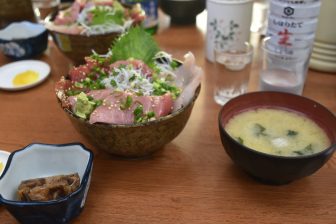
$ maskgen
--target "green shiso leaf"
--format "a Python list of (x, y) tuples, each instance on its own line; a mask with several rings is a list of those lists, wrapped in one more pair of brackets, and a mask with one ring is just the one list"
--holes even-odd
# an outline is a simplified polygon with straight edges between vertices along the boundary
[(131, 58), (141, 60), (146, 64), (150, 66), (154, 65), (153, 58), (156, 53), (160, 50), (158, 46), (152, 36), (145, 31), (140, 27), (136, 27), (129, 29), (129, 31), (120, 37), (113, 45), (111, 49), (112, 53), (112, 62), (120, 60), (127, 60)]

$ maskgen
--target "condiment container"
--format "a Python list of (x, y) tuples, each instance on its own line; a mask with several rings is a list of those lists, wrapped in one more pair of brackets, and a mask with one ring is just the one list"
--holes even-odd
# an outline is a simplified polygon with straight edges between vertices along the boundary
[(206, 57), (209, 61), (214, 62), (214, 52), (215, 46), (220, 46), (223, 50), (228, 48), (244, 46), (245, 42), (248, 42), (250, 37), (250, 29), (252, 18), (253, 0), (207, 0), (207, 9), (208, 13), (207, 22), (206, 49)]

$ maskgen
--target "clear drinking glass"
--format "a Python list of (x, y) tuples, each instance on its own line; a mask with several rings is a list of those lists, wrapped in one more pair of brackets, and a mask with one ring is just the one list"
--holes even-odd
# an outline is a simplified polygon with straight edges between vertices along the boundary
[(250, 73), (253, 54), (253, 46), (249, 43), (246, 42), (242, 45), (235, 45), (224, 49), (216, 48), (214, 53), (215, 57), (215, 78), (214, 99), (218, 104), (223, 105), (229, 100), (239, 95), (246, 93), (248, 85)]
[(32, 3), (34, 11), (36, 17), (39, 22), (43, 22), (44, 19), (50, 14), (58, 11), (58, 8), (60, 4), (60, 0), (32, 0)]
[(262, 69), (260, 75), (260, 83), (259, 81), (261, 91), (275, 91), (286, 92), (294, 94), (301, 95), (303, 91), (306, 75), (308, 68), (309, 60), (311, 52), (311, 48), (308, 42), (303, 46), (299, 48), (293, 46), (283, 45), (279, 45), (276, 41), (274, 37), (268, 37), (263, 40), (262, 48), (263, 52), (263, 56)]

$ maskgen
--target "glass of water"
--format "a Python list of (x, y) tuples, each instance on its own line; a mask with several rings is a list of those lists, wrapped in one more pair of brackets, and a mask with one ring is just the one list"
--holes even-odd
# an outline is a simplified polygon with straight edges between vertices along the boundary
[(216, 47), (214, 51), (215, 61), (215, 75), (214, 96), (214, 101), (220, 105), (224, 105), (228, 101), (233, 98), (239, 95), (243, 94), (247, 92), (253, 54), (253, 48), (251, 44), (247, 42), (239, 44), (224, 48)]
[(300, 95), (302, 94), (307, 73), (311, 49), (308, 42), (301, 46), (303, 47), (296, 47), (292, 45), (283, 45), (279, 44), (278, 39), (272, 37), (268, 37), (263, 40), (262, 48), (263, 50), (263, 54), (262, 69), (260, 75), (260, 83), (259, 81), (261, 91), (275, 91), (286, 92), (294, 94)]
[(49, 14), (57, 12), (60, 4), (60, 0), (32, 0), (32, 3), (35, 15), (38, 21), (43, 23), (44, 20)]

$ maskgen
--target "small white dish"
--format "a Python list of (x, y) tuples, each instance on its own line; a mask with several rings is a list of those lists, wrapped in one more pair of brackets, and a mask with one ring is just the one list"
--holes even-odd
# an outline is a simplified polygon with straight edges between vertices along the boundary
[(0, 150), (0, 163), (2, 163), (2, 168), (0, 168), (0, 176), (1, 176), (6, 165), (8, 158), (10, 154), (10, 153), (6, 151)]
[[(42, 61), (36, 60), (21, 60), (23, 61), (19, 61), (7, 64), (1, 67), (0, 68), (0, 89), (12, 91), (21, 90), (31, 88), (41, 83), (49, 76), (50, 72), (50, 66), (46, 63)], [(13, 83), (15, 76), (29, 70), (39, 73), (38, 74), (38, 79), (33, 82), (28, 84), (17, 86), (16, 87)]]
[(323, 54), (318, 53), (314, 51), (313, 50), (311, 57), (312, 57), (318, 60), (332, 63), (336, 63), (336, 56), (331, 56)]
[(331, 57), (335, 57), (336, 59), (336, 50), (330, 50), (323, 48), (319, 48), (321, 47), (314, 46), (313, 48), (313, 52), (318, 53), (316, 54), (321, 54), (330, 56)]
[(322, 42), (320, 42), (317, 40), (314, 41), (314, 46), (321, 48), (323, 48), (329, 50), (336, 50), (336, 44), (330, 44)]

